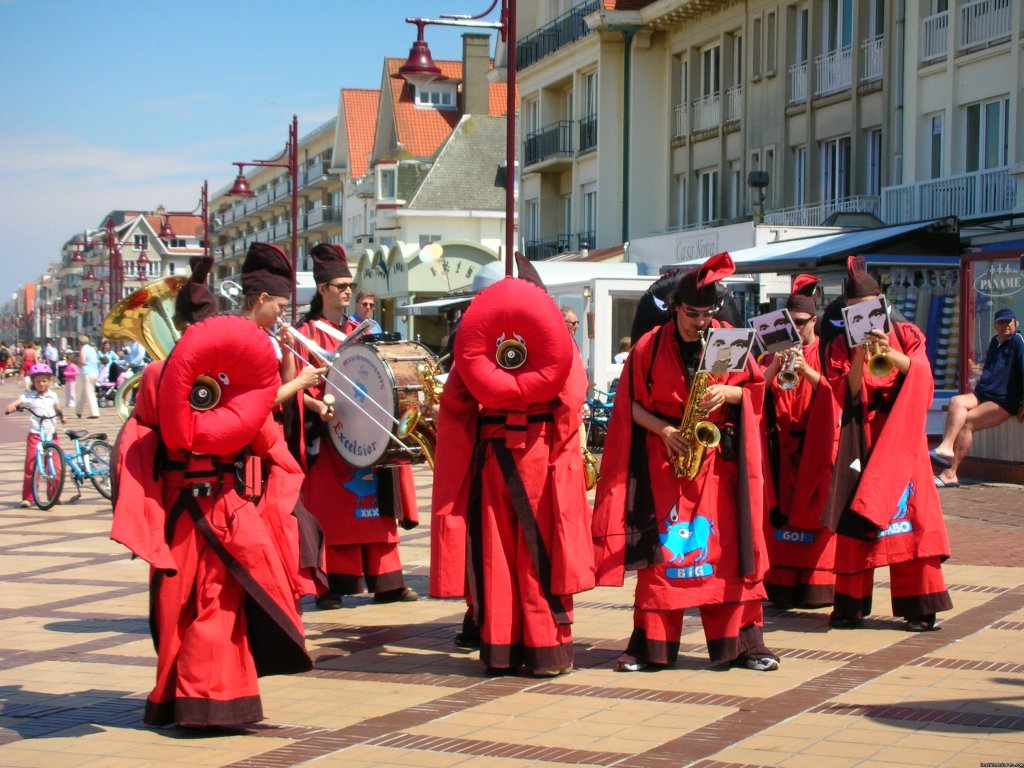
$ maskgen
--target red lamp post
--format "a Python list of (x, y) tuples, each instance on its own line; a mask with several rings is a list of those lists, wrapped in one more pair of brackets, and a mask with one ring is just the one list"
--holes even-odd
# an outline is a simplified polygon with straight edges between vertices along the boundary
[[(291, 202), (290, 253), (293, 275), (297, 273), (298, 233), (298, 126), (297, 115), (293, 115), (293, 120), (289, 128), (288, 139), (284, 149), (279, 155), (268, 160), (257, 160), (246, 162), (233, 162), (238, 168), (238, 174), (231, 189), (228, 196), (250, 197), (254, 195), (243, 172), (244, 166), (274, 167), (287, 169), (291, 178)], [(291, 300), (291, 321), (295, 322), (297, 314), (297, 296), (296, 283), (293, 278)]]
[(148, 267), (150, 262), (144, 245), (137, 260), (137, 277), (140, 282), (145, 282), (147, 278)]
[(501, 38), (507, 45), (506, 117), (507, 121), (506, 146), (506, 211), (505, 250), (506, 276), (512, 276), (514, 256), (515, 234), (515, 186), (514, 175), (516, 152), (515, 123), (516, 88), (516, 0), (501, 0), (500, 22), (480, 21), (496, 8), (500, 0), (494, 0), (486, 10), (477, 15), (441, 14), (441, 19), (407, 18), (407, 22), (417, 26), (418, 36), (411, 49), (409, 58), (398, 72), (412, 82), (427, 82), (441, 75), (440, 70), (433, 61), (423, 34), (424, 26), (429, 25), (467, 27), (498, 30)]
[(205, 257), (209, 252), (209, 222), (208, 181), (204, 180), (201, 190), (199, 204), (190, 212), (166, 212), (158, 237), (164, 240), (169, 240), (176, 236), (170, 222), (169, 216), (176, 215), (191, 216), (199, 212), (201, 216), (203, 225), (203, 237), (201, 243)]
[[(104, 244), (107, 248), (108, 266), (108, 289), (110, 296), (110, 307), (113, 308), (123, 295), (123, 264), (121, 252), (121, 245), (118, 238), (113, 218), (107, 218)], [(103, 292), (102, 283), (98, 291)]]

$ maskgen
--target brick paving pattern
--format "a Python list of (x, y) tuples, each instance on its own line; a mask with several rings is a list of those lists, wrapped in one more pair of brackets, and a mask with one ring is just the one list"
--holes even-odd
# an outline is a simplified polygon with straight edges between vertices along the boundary
[[(457, 600), (376, 605), (366, 596), (347, 598), (341, 611), (306, 608), (307, 644), (317, 664), (309, 674), (261, 680), (266, 722), (231, 732), (198, 733), (175, 728), (148, 729), (141, 722), (144, 699), (154, 680), (154, 655), (147, 622), (147, 567), (109, 540), (110, 508), (90, 487), (79, 501), (45, 511), (18, 508), (24, 427), (13, 418), (0, 423), (0, 559), (0, 767), (115, 768), (182, 766), (361, 768), (450, 766), (510, 768), (575, 765), (632, 768), (775, 766), (972, 766), (1024, 762), (1024, 567), (1024, 487), (976, 483), (941, 491), (954, 556), (944, 566), (956, 608), (942, 617), (941, 632), (909, 634), (888, 613), (887, 572), (878, 571), (874, 614), (856, 631), (827, 631), (827, 611), (766, 611), (767, 643), (784, 657), (780, 672), (766, 674), (709, 667), (697, 617), (686, 620), (679, 663), (671, 670), (620, 675), (611, 669), (631, 630), (632, 580), (622, 588), (594, 590), (576, 600), (576, 672), (554, 680), (485, 676), (475, 653), (458, 650), (452, 641), (465, 607)], [(430, 539), (428, 513), (421, 528), (403, 535), (402, 553), (411, 585), (425, 594)], [(431, 475), (418, 467), (416, 477), (422, 508), (427, 509)], [(118, 425), (109, 408), (95, 424), (114, 435)]]

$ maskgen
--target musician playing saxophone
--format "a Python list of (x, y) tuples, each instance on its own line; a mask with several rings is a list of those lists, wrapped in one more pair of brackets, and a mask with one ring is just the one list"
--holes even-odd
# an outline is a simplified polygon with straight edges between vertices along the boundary
[[(832, 605), (835, 581), (833, 570), (836, 544), (834, 534), (819, 521), (828, 493), (836, 441), (838, 412), (827, 381), (820, 372), (819, 340), (815, 327), (816, 313), (815, 288), (821, 282), (813, 275), (798, 275), (785, 305), (801, 339), (798, 347), (767, 357), (764, 375), (767, 383), (764, 424), (766, 428), (770, 472), (774, 487), (774, 500), (769, 505), (765, 535), (771, 566), (764, 580), (769, 600), (779, 608), (818, 607)], [(792, 374), (789, 381), (780, 372)]]
[(763, 671), (778, 669), (779, 661), (762, 640), (763, 575), (768, 568), (762, 524), (764, 492), (759, 419), (764, 399), (762, 374), (749, 354), (742, 372), (717, 374), (704, 388), (699, 417), (715, 424), (721, 433), (719, 445), (706, 448), (693, 477), (676, 475), (673, 459), (687, 450), (683, 420), (691, 393), (702, 377), (695, 374), (701, 353), (700, 333), (724, 324), (714, 318), (726, 292), (719, 282), (735, 270), (729, 254), (718, 254), (698, 269), (682, 276), (672, 294), (670, 320), (641, 337), (626, 362), (616, 398), (598, 483), (593, 531), (599, 585), (621, 586), (625, 570), (637, 570), (633, 634), (616, 668), (624, 672), (671, 665), (677, 659), (684, 609), (699, 608), (711, 662)]
[[(305, 395), (306, 419), (314, 428), (307, 431), (307, 473), (303, 496), (304, 503), (321, 524), (325, 537), (328, 590), (317, 597), (317, 606), (322, 610), (341, 608), (342, 596), (361, 593), (365, 589), (374, 593), (375, 602), (416, 601), (419, 595), (405, 584), (398, 549), (398, 526), (408, 529), (418, 524), (417, 502), (412, 472), (409, 466), (382, 468), (356, 468), (336, 453), (325, 426), (332, 416), (323, 395), (333, 393), (323, 384)], [(310, 250), (317, 289), (308, 313), (300, 322), (298, 332), (328, 352), (333, 352), (339, 344), (337, 334), (350, 334), (359, 324), (359, 319), (348, 317), (347, 308), (352, 296), (353, 280), (344, 250), (339, 245), (319, 244)]]

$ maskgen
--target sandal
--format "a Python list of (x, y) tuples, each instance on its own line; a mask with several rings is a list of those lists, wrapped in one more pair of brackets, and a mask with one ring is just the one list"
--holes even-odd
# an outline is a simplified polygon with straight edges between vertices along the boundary
[(943, 480), (940, 476), (936, 475), (934, 478), (934, 483), (937, 488), (959, 488), (961, 484), (957, 481), (949, 482)]
[(647, 663), (627, 654), (624, 654), (617, 658), (615, 672), (634, 672), (641, 671), (647, 668)]
[(932, 613), (931, 614), (905, 617), (906, 625), (906, 630), (912, 632), (922, 632), (937, 631), (941, 628), (936, 625), (936, 614)]

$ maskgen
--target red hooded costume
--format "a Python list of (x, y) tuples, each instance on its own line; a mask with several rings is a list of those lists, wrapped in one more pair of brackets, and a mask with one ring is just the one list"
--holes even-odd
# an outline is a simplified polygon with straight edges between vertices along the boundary
[[(157, 684), (147, 701), (145, 719), (148, 724), (231, 725), (263, 719), (257, 676), (305, 671), (313, 666), (304, 648), (304, 632), (297, 600), (306, 587), (299, 570), (297, 521), (292, 513), (303, 477), (269, 415), (279, 382), (275, 357), (265, 335), (249, 322), (239, 317), (216, 317), (189, 328), (162, 367), (147, 368), (133, 417), (124, 424), (115, 453), (114, 518), (111, 537), (151, 564), (151, 622), (157, 654)], [(217, 388), (220, 398), (212, 408), (195, 411), (189, 401), (201, 402)], [(156, 398), (151, 383), (159, 378)]]
[[(934, 627), (935, 613), (953, 607), (942, 577), (940, 562), (949, 556), (949, 545), (937, 491), (934, 486), (927, 444), (926, 418), (934, 387), (923, 335), (914, 324), (890, 321), (889, 347), (910, 357), (909, 369), (903, 374), (894, 366), (886, 376), (871, 375), (865, 358), (860, 392), (849, 392), (847, 381), (854, 355), (844, 335), (831, 340), (827, 352), (826, 375), (843, 416), (830, 496), (820, 521), (839, 533), (835, 567), (837, 578), (833, 626), (855, 626), (870, 612), (874, 568), (889, 564), (893, 614), (907, 618), (914, 630)], [(865, 272), (862, 257), (849, 258), (846, 293), (847, 300), (878, 296), (878, 284)]]
[(572, 665), (572, 595), (594, 587), (590, 540), (591, 510), (587, 502), (579, 433), (587, 384), (583, 365), (556, 305), (544, 290), (522, 279), (506, 278), (477, 295), (460, 322), (452, 367), (441, 398), (432, 509), (430, 594), (435, 597), (469, 597), (481, 634), (481, 661), (491, 669), (526, 669), (549, 674), (568, 671)]
[[(775, 506), (767, 517), (765, 534), (771, 566), (764, 580), (769, 598), (778, 607), (818, 607), (833, 603), (835, 539), (832, 532), (819, 521), (827, 498), (838, 431), (838, 411), (827, 379), (822, 375), (815, 388), (801, 375), (794, 389), (782, 389), (777, 376), (769, 383), (765, 419), (768, 430), (769, 464), (774, 485)], [(811, 275), (798, 275), (786, 309), (816, 315), (813, 292), (820, 281)], [(821, 373), (819, 340), (816, 336), (813, 342), (802, 347), (802, 355), (809, 368)], [(765, 369), (773, 363), (770, 355), (764, 362)]]
[[(637, 570), (633, 636), (620, 665), (630, 658), (639, 663), (672, 664), (678, 654), (683, 608), (700, 607), (711, 660), (728, 662), (774, 655), (763, 646), (761, 600), (765, 595), (762, 579), (768, 567), (762, 520), (765, 495), (760, 417), (764, 400), (764, 379), (749, 354), (744, 371), (718, 375), (715, 382), (743, 388), (740, 405), (720, 407), (708, 416), (726, 436), (721, 447), (708, 449), (694, 479), (676, 478), (662, 438), (633, 421), (634, 405), (670, 424), (678, 427), (686, 410), (692, 376), (687, 367), (695, 367), (700, 342), (683, 342), (673, 311), (671, 320), (640, 338), (628, 358), (616, 398), (598, 482), (593, 531), (599, 585), (621, 586), (625, 570)], [(719, 304), (717, 282), (734, 271), (729, 254), (718, 254), (697, 271), (685, 275), (674, 295), (674, 305), (710, 306)], [(723, 327), (716, 319), (710, 327)]]

